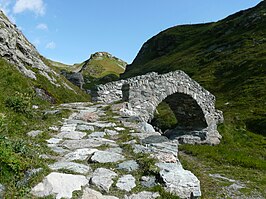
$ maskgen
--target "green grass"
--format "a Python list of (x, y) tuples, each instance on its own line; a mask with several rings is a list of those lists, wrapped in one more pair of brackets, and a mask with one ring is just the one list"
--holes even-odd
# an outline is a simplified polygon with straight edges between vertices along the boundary
[[(87, 101), (90, 99), (88, 95), (84, 94), (77, 88), (73, 86), (74, 92), (62, 87), (57, 87), (53, 85), (44, 77), (37, 75), (37, 81), (25, 77), (12, 65), (1, 59), (0, 60), (0, 118), (0, 183), (6, 186), (6, 198), (22, 198), (30, 192), (30, 187), (45, 175), (48, 171), (46, 164), (43, 160), (39, 158), (39, 155), (45, 153), (51, 153), (50, 149), (46, 145), (45, 139), (49, 139), (49, 133), (48, 126), (57, 125), (60, 120), (68, 115), (68, 111), (62, 110), (59, 114), (43, 116), (44, 110), (51, 110), (51, 104), (35, 95), (34, 87), (42, 88), (54, 98), (56, 103), (72, 102), (79, 101)], [(29, 180), (28, 184), (22, 186), (18, 186), (19, 182), (24, 178), (26, 171), (33, 169), (34, 168), (43, 168), (43, 171)], [(34, 138), (27, 136), (26, 133), (32, 130), (42, 130), (43, 134)], [(61, 77), (57, 77), (58, 82), (68, 81)], [(39, 107), (38, 109), (33, 109), (31, 105), (35, 105)]]
[[(126, 72), (121, 76), (124, 78), (144, 74), (148, 72), (155, 71), (159, 73), (164, 73), (176, 70), (183, 70), (205, 88), (214, 94), (217, 100), (216, 107), (224, 112), (225, 123), (219, 127), (219, 131), (223, 137), (220, 145), (216, 146), (198, 146), (184, 145), (179, 149), (190, 156), (180, 156), (186, 168), (190, 169), (198, 176), (201, 181), (204, 198), (212, 198), (219, 197), (218, 193), (218, 189), (209, 189), (212, 185), (213, 181), (207, 174), (211, 172), (216, 172), (232, 178), (238, 179), (247, 184), (245, 194), (252, 194), (252, 190), (257, 191), (266, 198), (265, 186), (266, 174), (266, 131), (266, 88), (266, 17), (265, 13), (266, 7), (266, 2), (262, 1), (259, 5), (251, 9), (237, 13), (218, 22), (205, 24), (177, 26), (164, 31), (147, 41), (132, 64), (126, 68)], [(206, 169), (191, 165), (189, 157), (196, 158)]]

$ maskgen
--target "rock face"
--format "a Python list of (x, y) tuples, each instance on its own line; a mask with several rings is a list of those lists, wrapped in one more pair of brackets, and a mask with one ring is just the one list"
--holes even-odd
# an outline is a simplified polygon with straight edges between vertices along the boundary
[(11, 23), (1, 10), (0, 13), (0, 53), (1, 57), (5, 59), (16, 66), (19, 71), (29, 78), (36, 79), (36, 72), (30, 69), (28, 69), (24, 66), (28, 66), (32, 68), (37, 69), (38, 73), (46, 77), (49, 81), (55, 85), (59, 86), (55, 77), (59, 75), (50, 68), (44, 64), (41, 59), (39, 54), (35, 48), (24, 36), (21, 31), (18, 30), (15, 25)]
[[(190, 129), (190, 133), (198, 138), (193, 140), (194, 143), (215, 144), (219, 144), (221, 136), (217, 130), (217, 124), (223, 122), (223, 116), (221, 111), (215, 109), (215, 96), (203, 88), (195, 81), (182, 71), (176, 71), (160, 75), (154, 72), (148, 74), (114, 82), (113, 82), (98, 86), (94, 95), (94, 100), (109, 103), (111, 103), (122, 100), (128, 102), (127, 106), (130, 111), (135, 113), (142, 121), (147, 122), (152, 120), (156, 108), (163, 100), (167, 100), (174, 113), (178, 120), (180, 119), (184, 124), (185, 129)], [(175, 137), (182, 139), (182, 132)], [(184, 142), (189, 141), (189, 139), (183, 139)]]

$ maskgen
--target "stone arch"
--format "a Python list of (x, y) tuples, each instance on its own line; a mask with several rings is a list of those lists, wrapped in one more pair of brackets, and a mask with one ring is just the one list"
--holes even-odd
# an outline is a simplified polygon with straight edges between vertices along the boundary
[[(215, 96), (202, 87), (195, 81), (182, 71), (176, 71), (160, 75), (154, 72), (144, 75), (109, 83), (105, 85), (99, 85), (96, 98), (97, 101), (103, 101), (109, 103), (121, 100), (128, 102), (131, 113), (134, 112), (141, 120), (146, 122), (151, 121), (157, 106), (164, 100), (171, 96), (181, 96), (182, 99), (190, 100), (198, 110), (199, 122), (202, 128), (202, 132), (206, 133), (205, 143), (215, 144), (219, 143), (220, 136), (217, 130), (217, 124), (223, 121), (222, 112), (215, 109)], [(202, 123), (200, 123), (201, 119)]]

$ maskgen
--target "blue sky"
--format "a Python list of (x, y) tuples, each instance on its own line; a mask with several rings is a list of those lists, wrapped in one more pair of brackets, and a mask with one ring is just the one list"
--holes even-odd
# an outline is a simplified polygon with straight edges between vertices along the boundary
[(37, 48), (41, 54), (48, 58), (70, 64), (79, 63), (89, 58), (90, 54), (99, 51), (106, 51), (130, 63), (132, 62), (144, 42), (161, 31), (173, 26), (183, 24), (188, 24), (201, 23), (220, 20), (229, 15), (241, 10), (255, 6), (260, 0), (180, 0), (75, 0), (0, 0), (0, 6), (12, 21), (15, 22), (25, 35)]

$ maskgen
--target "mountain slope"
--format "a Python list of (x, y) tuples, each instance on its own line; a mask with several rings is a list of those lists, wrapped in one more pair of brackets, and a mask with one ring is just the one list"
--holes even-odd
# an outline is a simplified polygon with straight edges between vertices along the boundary
[[(0, 106), (0, 188), (3, 183), (9, 192), (13, 192), (16, 196), (10, 198), (22, 198), (21, 194), (26, 191), (25, 176), (28, 170), (41, 167), (43, 162), (38, 155), (48, 149), (43, 146), (43, 139), (47, 134), (49, 126), (54, 125), (58, 118), (66, 115), (66, 111), (56, 111), (51, 105), (56, 106), (56, 104), (67, 102), (86, 101), (90, 100), (90, 96), (87, 95), (77, 87), (70, 83), (64, 76), (60, 75), (59, 71), (48, 63), (47, 60), (40, 56), (35, 48), (14, 25), (8, 19), (1, 11), (0, 14)], [(43, 136), (37, 139), (27, 136), (26, 133), (33, 130), (40, 130), (44, 132)], [(0, 198), (2, 197), (0, 192)]]
[[(222, 185), (207, 174), (218, 173), (245, 183), (247, 187), (241, 190), (246, 194), (244, 198), (248, 195), (254, 197), (258, 191), (258, 198), (266, 197), (265, 187), (266, 171), (266, 136), (266, 50), (266, 2), (262, 1), (255, 7), (235, 14), (215, 23), (176, 26), (163, 31), (146, 42), (131, 65), (127, 66), (125, 73), (120, 76), (125, 78), (143, 74), (153, 71), (161, 73), (177, 70), (183, 70), (216, 96), (218, 109), (224, 112), (225, 123), (218, 128), (223, 137), (221, 144), (215, 147), (203, 146), (180, 146), (180, 150), (186, 153), (182, 157), (183, 164), (200, 178), (203, 194), (207, 198), (236, 198), (232, 195), (224, 196), (221, 190)], [(170, 113), (164, 113), (168, 110), (160, 105), (158, 109), (160, 115), (170, 115)], [(164, 117), (159, 120), (165, 121)], [(194, 162), (195, 166), (190, 162)]]
[[(131, 65), (127, 66), (126, 71), (122, 76), (124, 78), (143, 74), (153, 71), (163, 73), (179, 69), (184, 71), (206, 88), (218, 96), (218, 103), (220, 104), (229, 102), (229, 106), (223, 106), (222, 109), (228, 109), (235, 106), (241, 106), (243, 111), (246, 109), (250, 109), (247, 114), (243, 119), (247, 120), (247, 124), (252, 123), (251, 119), (255, 116), (259, 120), (266, 117), (264, 111), (266, 107), (265, 103), (266, 99), (266, 80), (265, 76), (266, 72), (266, 2), (262, 1), (259, 5), (251, 9), (237, 13), (225, 19), (215, 23), (192, 25), (177, 26), (164, 31), (152, 38), (144, 44), (137, 56)], [(265, 121), (261, 123), (261, 128), (254, 129), (250, 124), (251, 129), (265, 135), (266, 126)]]

